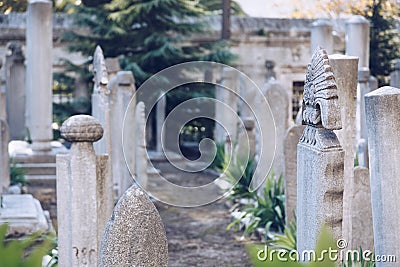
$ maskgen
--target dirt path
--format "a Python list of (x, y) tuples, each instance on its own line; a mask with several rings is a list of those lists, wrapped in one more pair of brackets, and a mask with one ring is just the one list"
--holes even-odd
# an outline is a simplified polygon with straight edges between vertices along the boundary
[[(174, 267), (190, 267), (194, 266), (211, 267), (244, 267), (251, 266), (242, 241), (238, 241), (240, 235), (227, 230), (226, 227), (230, 222), (229, 212), (224, 205), (224, 199), (218, 202), (204, 206), (195, 208), (181, 208), (170, 206), (157, 202), (156, 205), (162, 217), (166, 230), (169, 248), (169, 266)], [(178, 181), (183, 182), (185, 186), (192, 186), (206, 184), (212, 181), (216, 177), (203, 173), (197, 173), (189, 174), (178, 171), (163, 163), (159, 163), (155, 165), (169, 181)]]

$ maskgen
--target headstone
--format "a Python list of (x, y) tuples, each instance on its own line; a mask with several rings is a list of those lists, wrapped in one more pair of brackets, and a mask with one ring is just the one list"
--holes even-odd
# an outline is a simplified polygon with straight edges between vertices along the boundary
[(147, 178), (148, 158), (146, 148), (146, 138), (145, 131), (146, 127), (145, 114), (145, 106), (143, 102), (139, 102), (136, 106), (135, 117), (135, 132), (136, 136), (135, 141), (136, 139), (135, 146), (135, 157), (136, 161), (135, 166), (135, 178), (142, 188), (145, 189), (147, 188)]
[(166, 234), (159, 214), (151, 201), (144, 192), (134, 185), (128, 189), (118, 202), (110, 219), (107, 224), (101, 244), (101, 248), (98, 267), (119, 266), (153, 266), (166, 267), (168, 263), (168, 254)]
[(121, 68), (120, 66), (118, 57), (111, 57), (113, 58), (107, 57), (109, 58), (105, 58), (106, 69), (107, 69), (109, 80), (111, 80), (120, 70), (121, 72)]
[[(371, 192), (375, 255), (400, 255), (400, 227), (399, 223), (400, 217), (400, 209), (397, 207), (400, 202), (400, 165), (396, 163), (400, 161), (400, 150), (397, 148), (400, 143), (400, 135), (397, 133), (400, 126), (400, 112), (399, 108), (400, 100), (400, 89), (386, 86), (372, 92), (365, 96), (365, 106), (368, 135)], [(376, 262), (376, 267), (388, 266), (392, 266), (394, 263), (386, 262)]]
[(370, 24), (368, 20), (362, 16), (357, 15), (350, 18), (346, 23), (346, 50), (345, 54), (350, 56), (354, 56), (359, 58), (358, 67), (360, 69), (364, 67), (369, 68), (369, 49), (370, 41), (369, 43), (370, 29)]
[(333, 52), (333, 29), (332, 25), (329, 21), (325, 20), (318, 20), (314, 22), (313, 21), (311, 28), (311, 54), (315, 52), (319, 47), (326, 50), (328, 54), (332, 54)]
[[(119, 71), (110, 81), (109, 85), (110, 97), (110, 123), (112, 131), (110, 132), (111, 136), (112, 158), (111, 157), (112, 167), (112, 171), (114, 182), (117, 188), (117, 197), (120, 197), (131, 185), (133, 181), (129, 171), (128, 166), (134, 166), (134, 153), (130, 152), (135, 150), (135, 125), (133, 109), (128, 109), (129, 102), (133, 97), (135, 92), (134, 79), (132, 72), (128, 71)], [(128, 134), (130, 138), (126, 139), (129, 142), (125, 142), (123, 148), (122, 139), (123, 134)], [(126, 115), (130, 121), (124, 124), (124, 119)], [(124, 159), (124, 149), (129, 151)], [(130, 161), (128, 164), (124, 164), (125, 160)]]
[[(0, 173), (0, 199), (1, 199), (2, 193), (9, 187), (10, 183), (10, 163), (8, 150), (9, 136), (7, 122), (4, 120), (0, 119)], [(1, 205), (1, 200), (0, 202)]]
[[(275, 127), (275, 135), (276, 139), (274, 140), (276, 144), (275, 155), (272, 168), (274, 172), (277, 176), (283, 174), (284, 168), (284, 154), (283, 150), (284, 137), (287, 130), (289, 126), (289, 116), (288, 112), (289, 108), (289, 97), (285, 89), (280, 85), (276, 79), (272, 77), (266, 83), (262, 88), (262, 92), (268, 102), (269, 106), (271, 109), (273, 117), (272, 122), (265, 118), (260, 118), (259, 121), (263, 136), (263, 142), (267, 143), (271, 141), (266, 133), (271, 127)], [(271, 151), (263, 151), (263, 153), (271, 153)], [(262, 115), (268, 116), (265, 111)], [(266, 149), (269, 149), (268, 146), (265, 146)], [(259, 115), (260, 111), (256, 114)], [(264, 101), (261, 98), (260, 101)]]
[(22, 44), (18, 42), (13, 42), (8, 44), (8, 48), (5, 65), (6, 71), (6, 98), (7, 120), (10, 131), (10, 138), (13, 140), (23, 140), (26, 134), (25, 112), (26, 90), (25, 80), (26, 75), (25, 58), (22, 51)]
[(358, 107), (359, 121), (358, 127), (359, 129), (359, 134), (357, 139), (367, 139), (366, 119), (365, 116), (365, 107), (364, 96), (370, 92), (371, 92), (370, 83), (369, 85), (370, 77), (370, 72), (368, 68), (360, 68), (358, 74), (358, 81), (359, 97), (358, 95), (359, 103)]
[(166, 116), (166, 105), (167, 99), (165, 94), (161, 93), (158, 99), (157, 105), (156, 108), (156, 151), (159, 152), (163, 152), (166, 148), (162, 146), (166, 146), (165, 141), (165, 128), (163, 132), (163, 127), (165, 122)]
[(254, 129), (255, 131), (255, 123), (254, 119), (250, 118), (245, 118), (244, 120), (243, 118), (243, 123), (244, 129), (241, 130), (239, 134), (238, 139), (238, 143), (236, 149), (236, 154), (241, 156), (239, 156), (240, 159), (248, 158), (249, 160), (253, 159), (255, 155), (255, 151), (256, 143)]
[(63, 137), (72, 143), (69, 155), (57, 155), (57, 204), (58, 226), (59, 266), (97, 266), (101, 238), (107, 221), (111, 215), (113, 206), (111, 176), (109, 172), (108, 155), (96, 155), (92, 144), (103, 137), (103, 128), (97, 119), (87, 115), (77, 115), (70, 118), (64, 122), (60, 130)]
[[(0, 88), (0, 119), (5, 120), (7, 120), (6, 105), (6, 94), (5, 89), (2, 85)], [(1, 59), (0, 60), (0, 70), (2, 67), (3, 63)]]
[(396, 59), (394, 63), (394, 69), (392, 73), (391, 71), (390, 78), (390, 86), (398, 88), (400, 88), (400, 59)]
[(344, 177), (344, 152), (333, 130), (341, 130), (341, 110), (339, 104), (335, 79), (326, 51), (321, 49), (315, 52), (310, 63), (307, 68), (306, 80), (304, 88), (303, 104), (302, 108), (303, 124), (307, 124), (297, 147), (297, 248), (298, 252), (315, 248), (317, 237), (322, 224), (326, 225), (333, 234), (334, 238), (339, 239), (342, 235), (342, 228)]
[(369, 168), (369, 159), (368, 148), (368, 144), (366, 140), (364, 139), (360, 139), (358, 142), (357, 152), (358, 166), (362, 167)]
[(234, 69), (228, 68), (222, 68), (222, 75), (221, 86), (216, 86), (216, 93), (215, 120), (216, 121), (215, 128), (215, 132), (214, 136), (217, 143), (224, 143), (225, 141), (226, 134), (229, 134), (231, 140), (235, 142), (237, 139), (237, 126), (238, 122), (237, 119), (230, 116), (231, 113), (225, 110), (226, 106), (222, 104), (218, 104), (218, 100), (219, 101), (226, 104), (236, 112), (238, 104), (238, 96), (235, 94), (238, 93), (238, 78)]
[(357, 84), (358, 58), (350, 56), (340, 55), (329, 55), (329, 63), (335, 76), (339, 104), (341, 111), (340, 115), (341, 119), (342, 129), (335, 132), (345, 153), (344, 166), (344, 182), (343, 205), (343, 237), (348, 241), (350, 246), (353, 235), (351, 231), (353, 227), (351, 219), (353, 195), (355, 193), (353, 187), (354, 167), (356, 131), (356, 111), (357, 107), (356, 103), (357, 95)]
[(286, 206), (285, 204), (286, 223), (290, 222), (295, 221), (295, 214), (297, 207), (297, 145), (305, 128), (305, 125), (297, 125), (290, 127), (286, 133), (284, 141), (285, 170), (284, 172), (285, 184), (285, 196)]
[[(348, 248), (357, 249), (361, 247), (363, 251), (368, 250), (373, 251), (374, 246), (373, 227), (372, 219), (371, 196), (370, 180), (369, 176), (369, 172), (368, 168), (357, 166), (359, 167), (354, 168), (354, 188), (353, 192), (351, 220), (352, 220), (352, 228), (351, 230), (352, 234), (351, 245), (348, 243)], [(351, 240), (346, 239), (347, 242)]]
[(29, 131), (32, 142), (32, 151), (51, 151), (51, 141), (53, 137), (52, 128), (52, 62), (52, 29), (52, 1), (48, 0), (29, 0), (27, 9), (26, 36), (26, 53), (27, 57), (26, 78), (26, 111), (27, 127)]

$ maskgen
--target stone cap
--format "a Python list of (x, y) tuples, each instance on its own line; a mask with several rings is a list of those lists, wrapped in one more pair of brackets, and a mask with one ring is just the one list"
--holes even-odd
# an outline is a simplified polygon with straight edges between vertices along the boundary
[(368, 82), (370, 78), (370, 72), (369, 68), (365, 67), (363, 67), (359, 69), (358, 74), (358, 78), (359, 82)]
[(382, 97), (392, 95), (400, 95), (400, 89), (395, 87), (388, 86), (384, 86), (365, 95), (365, 98), (372, 97)]
[(323, 19), (319, 19), (319, 20), (314, 21), (311, 26), (314, 27), (326, 27), (328, 26), (332, 28), (333, 26), (331, 22), (327, 20)]
[(101, 139), (103, 135), (104, 131), (102, 126), (99, 121), (95, 118), (91, 116), (87, 115), (76, 115), (67, 119), (62, 125), (60, 129), (62, 137), (71, 142), (95, 142)]

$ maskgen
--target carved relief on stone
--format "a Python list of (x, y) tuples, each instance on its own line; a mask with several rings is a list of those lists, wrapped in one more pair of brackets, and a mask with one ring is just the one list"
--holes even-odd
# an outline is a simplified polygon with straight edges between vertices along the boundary
[(340, 109), (338, 98), (336, 81), (330, 65), (327, 52), (319, 47), (313, 55), (310, 65), (308, 64), (304, 89), (304, 95), (302, 105), (302, 123), (307, 125), (299, 142), (305, 144), (324, 150), (334, 148), (339, 148), (340, 144), (333, 130), (338, 130), (342, 128), (341, 124)]

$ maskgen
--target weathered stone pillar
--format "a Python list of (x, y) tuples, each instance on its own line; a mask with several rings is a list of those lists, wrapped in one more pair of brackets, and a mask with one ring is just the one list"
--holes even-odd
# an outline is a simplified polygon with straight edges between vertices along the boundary
[(346, 23), (346, 50), (345, 54), (351, 56), (355, 56), (359, 58), (358, 67), (360, 70), (363, 66), (369, 68), (369, 44), (370, 28), (370, 24), (368, 20), (362, 16), (357, 15), (350, 18)]
[(400, 59), (396, 59), (394, 63), (394, 70), (390, 75), (390, 86), (397, 87), (395, 88), (400, 88)]
[(244, 128), (239, 134), (238, 139), (238, 143), (236, 149), (236, 154), (241, 156), (238, 157), (244, 159), (248, 158), (249, 160), (254, 159), (255, 153), (255, 146), (256, 148), (255, 139), (255, 132), (254, 134), (255, 123), (254, 119), (250, 118), (244, 118), (243, 120), (243, 124)]
[(313, 23), (311, 27), (311, 54), (313, 54), (319, 47), (325, 49), (329, 55), (333, 53), (333, 35), (332, 33), (333, 29), (332, 25), (329, 21), (325, 20), (318, 20), (314, 22)]
[(101, 248), (98, 267), (119, 266), (153, 266), (166, 267), (168, 263), (168, 254), (166, 234), (160, 216), (152, 202), (144, 192), (134, 185), (128, 189), (118, 202), (110, 219), (107, 224), (101, 244)]
[(135, 164), (135, 178), (144, 190), (147, 188), (148, 177), (147, 173), (148, 163), (148, 158), (146, 148), (146, 140), (145, 131), (146, 127), (145, 114), (145, 105), (143, 102), (139, 102), (136, 106), (135, 117), (135, 135), (136, 133), (135, 142), (135, 149), (134, 147), (136, 163)]
[[(133, 151), (135, 150), (135, 130), (134, 109), (128, 109), (129, 101), (131, 101), (135, 92), (134, 79), (132, 72), (128, 71), (119, 71), (110, 81), (109, 85), (110, 95), (110, 123), (112, 131), (110, 132), (111, 136), (112, 156), (112, 170), (114, 182), (117, 188), (117, 197), (120, 197), (131, 185), (133, 181), (129, 171), (128, 166), (134, 166), (134, 155)], [(129, 137), (123, 146), (122, 138), (123, 134), (129, 135)], [(126, 115), (128, 121), (124, 124), (124, 118)], [(126, 152), (126, 158), (124, 158), (124, 148)], [(128, 165), (124, 163), (126, 159), (128, 161)]]
[(26, 50), (27, 59), (26, 78), (26, 105), (27, 125), (32, 141), (32, 151), (51, 151), (52, 129), (52, 36), (52, 2), (48, 0), (29, 0), (27, 9)]
[(166, 146), (165, 139), (165, 128), (163, 132), (163, 128), (166, 117), (166, 95), (163, 93), (161, 93), (158, 99), (157, 105), (156, 108), (156, 151), (158, 152), (162, 152), (166, 149), (165, 144)]
[(296, 214), (297, 204), (297, 146), (304, 130), (306, 126), (302, 125), (296, 125), (291, 127), (290, 127), (286, 133), (284, 141), (284, 147), (285, 167), (284, 171), (285, 185), (285, 196), (286, 206), (285, 204), (286, 223), (288, 223), (295, 220), (294, 212)]
[(18, 42), (14, 42), (7, 45), (8, 52), (6, 56), (5, 68), (6, 74), (6, 98), (7, 120), (10, 132), (10, 138), (13, 140), (23, 140), (26, 134), (25, 112), (26, 94), (26, 75), (25, 58), (22, 51), (22, 44)]
[(358, 73), (359, 99), (359, 111), (358, 109), (360, 123), (359, 124), (359, 139), (363, 139), (367, 140), (367, 131), (366, 126), (365, 109), (364, 96), (370, 92), (371, 92), (371, 89), (369, 85), (370, 73), (369, 69), (367, 68), (361, 68)]
[[(400, 224), (398, 223), (400, 219), (400, 209), (397, 207), (400, 202), (400, 164), (400, 150), (397, 148), (400, 143), (400, 136), (398, 132), (400, 125), (400, 89), (386, 86), (374, 91), (365, 96), (365, 106), (368, 135), (368, 141), (370, 157), (370, 174), (374, 238), (375, 246), (375, 255), (400, 255)], [(376, 262), (376, 267), (389, 266), (393, 266), (393, 263)]]
[(351, 215), (353, 211), (352, 206), (354, 191), (354, 165), (356, 130), (356, 115), (357, 107), (356, 103), (357, 95), (357, 84), (358, 58), (350, 56), (340, 55), (329, 55), (329, 62), (335, 77), (337, 87), (337, 91), (341, 113), (341, 119), (342, 129), (335, 132), (345, 153), (344, 166), (344, 182), (343, 205), (343, 237), (348, 241), (350, 246), (351, 246), (353, 224), (351, 220)]
[(302, 109), (303, 123), (307, 125), (297, 147), (297, 250), (302, 251), (315, 248), (317, 237), (322, 224), (326, 225), (332, 232), (336, 240), (342, 236), (342, 228), (344, 177), (344, 152), (333, 130), (341, 130), (341, 110), (339, 104), (335, 79), (325, 50), (317, 50), (314, 54), (307, 70)]
[(107, 221), (111, 214), (113, 206), (111, 180), (108, 167), (108, 155), (96, 155), (93, 146), (93, 142), (98, 141), (103, 135), (103, 129), (97, 119), (87, 115), (78, 115), (70, 118), (64, 122), (61, 128), (61, 133), (64, 138), (72, 143), (71, 150), (69, 155), (57, 155), (57, 204), (58, 224), (59, 266), (97, 266), (100, 241)]

